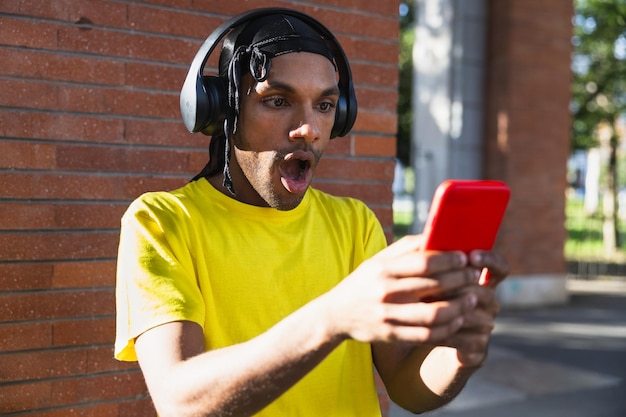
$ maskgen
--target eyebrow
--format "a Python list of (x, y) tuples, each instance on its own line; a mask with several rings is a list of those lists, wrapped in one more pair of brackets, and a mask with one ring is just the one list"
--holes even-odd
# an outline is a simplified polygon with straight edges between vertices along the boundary
[[(288, 84), (278, 81), (273, 81), (267, 80), (267, 87), (262, 90), (278, 90), (286, 92), (292, 94), (296, 94), (297, 92), (295, 88)], [(339, 87), (335, 85), (322, 91), (319, 96), (321, 97), (334, 96), (339, 96), (340, 92)]]

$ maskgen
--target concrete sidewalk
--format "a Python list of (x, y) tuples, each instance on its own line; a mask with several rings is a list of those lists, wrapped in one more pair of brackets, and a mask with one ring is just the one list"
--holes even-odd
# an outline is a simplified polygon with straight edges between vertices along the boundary
[[(572, 280), (567, 283), (570, 299), (569, 305), (558, 307), (503, 311), (498, 318), (489, 357), (484, 367), (475, 374), (459, 397), (443, 409), (423, 415), (447, 417), (519, 417), (523, 416), (544, 417), (560, 416), (575, 417), (626, 417), (626, 281), (582, 281)], [(413, 415), (393, 406), (389, 417), (404, 417)]]

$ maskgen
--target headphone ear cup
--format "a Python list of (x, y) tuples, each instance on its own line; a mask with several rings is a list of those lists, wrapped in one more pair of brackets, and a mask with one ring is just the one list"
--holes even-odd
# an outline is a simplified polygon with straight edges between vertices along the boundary
[(337, 102), (335, 114), (335, 121), (331, 133), (331, 139), (337, 137), (342, 137), (349, 133), (355, 123), (357, 106), (356, 96), (352, 85), (350, 81), (347, 90), (348, 98), (343, 94), (341, 94)]
[(180, 100), (181, 114), (185, 125), (190, 132), (195, 133), (200, 131), (208, 135), (216, 134), (221, 127), (225, 116), (225, 109), (227, 101), (226, 80), (216, 76), (201, 76), (192, 78), (188, 76), (181, 91)]
[(207, 135), (213, 135), (222, 131), (223, 127), (223, 122), (226, 116), (226, 109), (228, 101), (226, 82), (223, 78), (215, 76), (203, 76), (201, 81), (202, 93), (198, 95), (198, 102), (196, 119), (198, 120), (197, 130)]
[(346, 123), (347, 107), (346, 100), (344, 96), (340, 95), (336, 105), (335, 112), (335, 119), (334, 124), (332, 128), (330, 138), (332, 139), (336, 137), (341, 136), (341, 133), (346, 130), (344, 128)]

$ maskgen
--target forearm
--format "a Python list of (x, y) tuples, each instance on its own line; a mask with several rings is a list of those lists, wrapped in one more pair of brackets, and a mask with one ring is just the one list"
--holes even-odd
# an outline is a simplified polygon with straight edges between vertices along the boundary
[(395, 355), (397, 359), (390, 363), (395, 363), (395, 368), (387, 368), (383, 365), (378, 367), (388, 392), (392, 400), (402, 407), (415, 413), (421, 413), (441, 407), (456, 397), (476, 368), (464, 368), (456, 359), (456, 350), (451, 348), (426, 346), (388, 346), (375, 346), (374, 350), (385, 355)]
[(244, 343), (204, 353), (176, 364), (160, 375), (147, 376), (148, 384), (159, 414), (163, 416), (223, 416), (246, 416), (254, 414), (277, 398), (308, 373), (342, 342), (343, 338), (330, 332), (323, 306), (316, 300), (303, 307), (261, 335)]

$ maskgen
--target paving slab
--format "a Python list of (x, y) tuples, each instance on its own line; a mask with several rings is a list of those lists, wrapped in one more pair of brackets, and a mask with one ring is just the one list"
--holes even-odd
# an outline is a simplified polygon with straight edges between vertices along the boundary
[[(521, 311), (503, 312), (497, 323), (488, 359), (483, 368), (477, 371), (461, 394), (445, 408), (421, 415), (428, 416), (449, 417), (621, 417), (626, 415), (626, 304), (626, 280), (585, 281), (574, 280), (567, 285), (572, 296), (569, 305), (556, 308), (544, 308)], [(406, 417), (414, 415), (392, 405), (389, 417)]]

